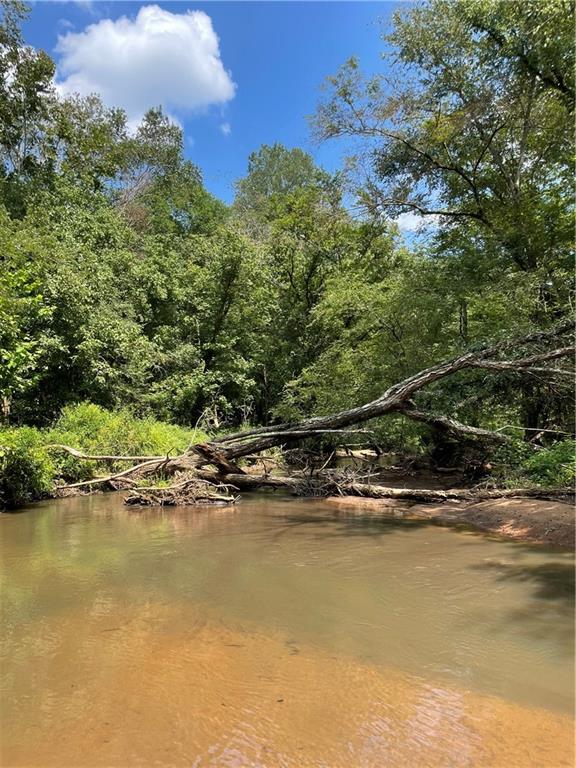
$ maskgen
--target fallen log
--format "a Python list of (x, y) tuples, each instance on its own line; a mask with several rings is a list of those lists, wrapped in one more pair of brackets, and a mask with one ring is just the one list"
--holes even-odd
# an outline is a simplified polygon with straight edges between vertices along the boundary
[(444, 490), (430, 489), (398, 488), (340, 478), (332, 473), (316, 473), (309, 477), (302, 474), (286, 476), (235, 474), (225, 474), (199, 469), (194, 474), (199, 478), (217, 484), (230, 485), (239, 490), (255, 490), (263, 488), (280, 489), (296, 495), (323, 496), (352, 496), (440, 503), (453, 500), (474, 501), (503, 498), (534, 498), (549, 499), (568, 498), (574, 493), (569, 489), (520, 488), (512, 489), (455, 488)]
[(475, 501), (504, 498), (530, 498), (549, 499), (568, 498), (573, 494), (567, 489), (524, 488), (516, 489), (449, 489), (445, 490), (393, 488), (389, 487), (362, 483), (350, 482), (338, 486), (339, 494), (331, 495), (345, 495), (374, 498), (387, 498), (425, 502), (444, 502), (452, 500)]
[[(366, 431), (352, 426), (389, 414), (397, 413), (427, 424), (436, 430), (447, 432), (460, 439), (501, 442), (507, 439), (501, 432), (465, 425), (453, 418), (420, 410), (412, 399), (422, 389), (442, 379), (466, 370), (481, 368), (494, 373), (503, 371), (524, 374), (533, 370), (538, 363), (548, 363), (573, 355), (575, 348), (566, 344), (515, 359), (497, 359), (504, 352), (523, 350), (528, 346), (549, 344), (573, 331), (573, 321), (567, 321), (547, 331), (540, 331), (512, 340), (474, 350), (418, 372), (391, 386), (377, 400), (333, 414), (305, 419), (297, 423), (268, 426), (221, 436), (200, 444), (192, 445), (182, 454), (172, 459), (167, 457), (153, 457), (121, 472), (61, 487), (62, 491), (101, 486), (116, 487), (118, 483), (136, 485), (134, 478), (159, 472), (171, 474), (184, 470), (195, 470), (199, 478), (205, 466), (213, 466), (220, 481), (227, 478), (240, 488), (283, 487), (315, 495), (326, 495), (326, 488), (318, 477), (258, 478), (244, 474), (237, 462), (241, 457), (257, 454), (274, 447), (283, 446), (328, 433), (361, 433)], [(469, 496), (473, 491), (453, 490), (451, 498), (495, 498), (517, 495), (552, 497), (565, 491), (545, 491), (538, 489), (504, 489), (500, 491), (484, 491), (485, 496)], [(405, 489), (387, 489), (380, 491), (389, 497), (423, 499), (423, 494), (428, 493), (427, 499), (436, 501), (448, 498), (446, 491), (426, 491)], [(66, 446), (59, 446), (80, 459), (96, 460)], [(144, 458), (145, 457), (97, 457), (117, 461)], [(553, 374), (560, 369), (538, 367), (538, 371), (548, 370)], [(356, 492), (368, 493), (356, 482)], [(353, 482), (347, 492), (355, 493)], [(341, 482), (340, 494), (346, 490)], [(373, 494), (375, 486), (368, 486)]]

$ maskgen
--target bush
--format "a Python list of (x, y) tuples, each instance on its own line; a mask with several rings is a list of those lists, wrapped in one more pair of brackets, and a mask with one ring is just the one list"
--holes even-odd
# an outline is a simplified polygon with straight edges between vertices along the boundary
[(525, 461), (523, 468), (529, 478), (542, 485), (550, 487), (561, 487), (574, 486), (575, 474), (576, 440), (563, 440), (541, 450)]
[(0, 429), (0, 508), (12, 509), (34, 500), (48, 496), (53, 486), (53, 482), (56, 471), (55, 463), (47, 450), (43, 447), (44, 443), (43, 435), (39, 430), (28, 427)]
[(572, 440), (563, 440), (535, 451), (533, 447), (519, 439), (508, 442), (499, 448), (494, 457), (495, 473), (500, 480), (511, 486), (530, 485), (536, 485), (546, 487), (568, 487), (573, 486), (575, 477), (575, 458), (576, 442)]
[(207, 440), (209, 436), (198, 430), (191, 430), (149, 418), (137, 418), (127, 410), (108, 411), (93, 403), (82, 403), (64, 408), (54, 428), (42, 430), (27, 427), (0, 429), (0, 508), (13, 508), (50, 495), (57, 481), (76, 482), (128, 467), (127, 462), (91, 462), (79, 460), (66, 453), (47, 448), (51, 444), (65, 444), (88, 454), (105, 455), (178, 455), (191, 443)]
[(182, 452), (191, 442), (204, 440), (208, 437), (202, 432), (188, 429), (149, 418), (138, 418), (126, 409), (110, 411), (92, 403), (82, 403), (63, 408), (61, 416), (53, 428), (47, 434), (49, 442), (67, 444), (91, 454), (132, 455), (161, 454), (170, 452), (172, 454)]

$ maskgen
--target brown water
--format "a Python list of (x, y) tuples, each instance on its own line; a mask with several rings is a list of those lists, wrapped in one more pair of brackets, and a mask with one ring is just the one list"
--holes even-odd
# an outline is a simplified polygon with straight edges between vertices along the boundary
[(0, 752), (1, 766), (262, 766), (412, 768), (504, 768), (573, 766), (573, 560), (569, 554), (420, 523), (396, 522), (371, 516), (338, 516), (322, 501), (254, 497), (234, 508), (133, 511), (123, 506), (119, 495), (64, 500), (37, 505), (21, 514), (0, 516), (3, 637)]

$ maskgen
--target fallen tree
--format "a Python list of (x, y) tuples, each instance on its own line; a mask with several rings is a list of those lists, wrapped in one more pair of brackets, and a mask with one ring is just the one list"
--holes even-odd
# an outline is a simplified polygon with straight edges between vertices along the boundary
[[(391, 386), (378, 398), (368, 403), (333, 414), (305, 419), (295, 423), (277, 424), (217, 437), (208, 442), (192, 445), (178, 457), (145, 457), (87, 456), (68, 446), (53, 446), (58, 450), (64, 450), (80, 460), (139, 461), (133, 467), (101, 477), (61, 487), (62, 492), (100, 487), (136, 487), (141, 478), (161, 472), (168, 476), (180, 472), (194, 473), (197, 478), (222, 488), (230, 484), (236, 488), (281, 487), (302, 491), (305, 478), (298, 475), (282, 478), (265, 475), (256, 477), (246, 474), (238, 465), (238, 460), (280, 446), (284, 447), (315, 436), (337, 433), (344, 435), (367, 432), (354, 426), (388, 414), (397, 413), (428, 425), (438, 431), (463, 440), (505, 442), (509, 438), (501, 431), (494, 431), (464, 424), (449, 416), (426, 412), (420, 409), (413, 400), (418, 392), (436, 382), (466, 370), (483, 369), (492, 373), (509, 372), (524, 376), (534, 375), (565, 376), (570, 370), (554, 365), (558, 360), (574, 357), (575, 347), (566, 343), (566, 338), (573, 333), (574, 324), (570, 320), (550, 330), (535, 332), (519, 338), (476, 349), (418, 372)], [(437, 501), (449, 498), (470, 498), (471, 491), (431, 491), (389, 488), (353, 483), (339, 483), (337, 492), (344, 493)], [(477, 492), (477, 498), (494, 498), (498, 496), (531, 495), (553, 496), (566, 491), (538, 491), (534, 489), (501, 490), (493, 489), (487, 497), (485, 491)], [(335, 480), (317, 471), (313, 481), (306, 480), (311, 495)], [(155, 493), (169, 497), (167, 489), (141, 489), (151, 501)], [(206, 466), (214, 466), (214, 472), (206, 473)], [(525, 356), (510, 357), (522, 350)], [(234, 498), (232, 494), (219, 494)]]

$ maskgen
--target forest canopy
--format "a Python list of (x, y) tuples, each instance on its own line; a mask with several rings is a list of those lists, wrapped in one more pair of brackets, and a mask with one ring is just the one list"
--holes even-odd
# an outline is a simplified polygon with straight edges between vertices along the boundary
[[(363, 76), (361, 62), (352, 58), (328, 80), (311, 127), (319, 141), (341, 141), (349, 148), (350, 160), (339, 173), (327, 173), (301, 147), (262, 146), (249, 156), (247, 176), (237, 181), (235, 202), (229, 207), (206, 191), (199, 168), (185, 157), (182, 132), (160, 108), (151, 108), (134, 130), (123, 109), (106, 107), (98, 95), (61, 97), (53, 85), (56, 66), (48, 54), (24, 44), (19, 27), (29, 11), (20, 2), (3, 2), (0, 29), (0, 394), (4, 425), (50, 427), (65, 408), (84, 401), (191, 428), (200, 423), (209, 430), (292, 421), (361, 405), (415, 372), (483, 345), (549, 329), (573, 314), (573, 233), (574, 3), (567, 0), (534, 3), (521, 0), (431, 0), (399, 10), (384, 38), (395, 76)], [(469, 370), (418, 393), (418, 404), (487, 430), (511, 424), (520, 436), (560, 439), (572, 432), (572, 390), (565, 375)], [(435, 435), (429, 426), (396, 415), (375, 422), (376, 437), (383, 448), (415, 451), (429, 447)], [(426, 227), (426, 237), (402, 238), (396, 220), (409, 213)]]

